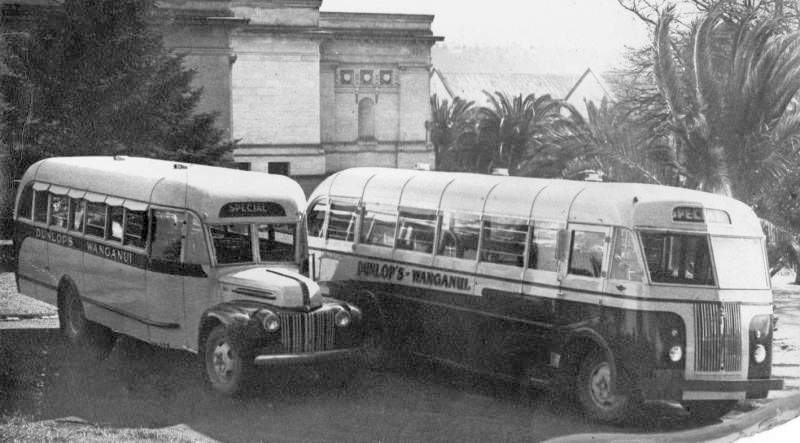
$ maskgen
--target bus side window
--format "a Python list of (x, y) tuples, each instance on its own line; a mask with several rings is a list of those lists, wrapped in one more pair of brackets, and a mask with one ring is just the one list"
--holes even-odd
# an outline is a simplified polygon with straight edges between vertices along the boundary
[(145, 245), (147, 234), (147, 211), (137, 211), (126, 209), (123, 244), (143, 249)]
[(123, 226), (124, 208), (121, 206), (109, 206), (109, 214), (107, 230), (108, 239), (120, 242), (122, 241), (123, 233)]
[(318, 200), (309, 209), (307, 213), (307, 219), (308, 233), (309, 237), (316, 237), (323, 238), (325, 233), (325, 217), (328, 207), (326, 200)]
[(644, 274), (637, 250), (637, 245), (632, 232), (626, 229), (618, 229), (613, 251), (612, 257), (610, 278), (640, 282), (643, 281)]
[(354, 239), (356, 205), (332, 203), (330, 206), (330, 212), (327, 230), (327, 238), (336, 240), (353, 241)]
[(210, 260), (204, 234), (203, 226), (202, 225), (197, 217), (189, 214), (188, 231), (185, 261), (188, 263), (205, 265), (210, 264)]
[(432, 252), (433, 248), (437, 218), (435, 214), (418, 214), (405, 212), (401, 212), (399, 216), (399, 223), (400, 227), (397, 234), (396, 245), (398, 249), (402, 249), (428, 253)]
[(153, 217), (151, 233), (151, 249), (150, 258), (172, 262), (180, 262), (182, 249), (181, 242), (181, 232), (185, 219), (185, 215), (180, 212), (165, 210), (152, 210)]
[(507, 223), (496, 221), (485, 221), (483, 228), (483, 239), (480, 254), (480, 260), (486, 262), (498, 264), (522, 267), (524, 264), (524, 258), (525, 244), (528, 228), (527, 224), (523, 223)]
[(557, 272), (558, 266), (558, 261), (556, 255), (558, 233), (557, 229), (540, 228), (535, 226), (534, 228), (529, 251), (529, 269)]
[(48, 202), (49, 192), (45, 191), (34, 191), (34, 221), (39, 222), (46, 223), (48, 216)]
[(572, 244), (568, 270), (569, 274), (592, 277), (601, 277), (605, 247), (605, 234), (600, 232), (573, 231)]
[(477, 252), (480, 229), (480, 220), (479, 216), (471, 214), (466, 214), (444, 213), (442, 219), (442, 226), (437, 249), (437, 254), (445, 256), (474, 260), (477, 256)]
[(69, 198), (65, 196), (55, 195), (51, 195), (50, 202), (50, 220), (49, 224), (61, 228), (66, 229), (68, 226), (69, 204)]
[(101, 238), (104, 238), (106, 225), (106, 205), (103, 203), (92, 202), (86, 201), (86, 220), (85, 233), (88, 235)]
[(33, 183), (29, 182), (23, 189), (20, 196), (17, 211), (17, 218), (31, 219), (32, 211), (33, 193)]
[(373, 207), (367, 206), (364, 211), (360, 234), (360, 243), (378, 246), (390, 247), (394, 247), (394, 242), (397, 214), (386, 211), (379, 210)]
[(70, 216), (69, 229), (75, 231), (82, 232), (84, 223), (85, 208), (84, 201), (80, 199), (70, 198)]

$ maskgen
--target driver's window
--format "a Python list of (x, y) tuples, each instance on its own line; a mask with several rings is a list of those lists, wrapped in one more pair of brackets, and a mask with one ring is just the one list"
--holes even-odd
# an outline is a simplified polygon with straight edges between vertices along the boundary
[(574, 230), (572, 240), (572, 247), (570, 256), (568, 272), (573, 275), (584, 276), (598, 278), (602, 276), (603, 260), (605, 252), (605, 233), (599, 232), (584, 231)]
[(185, 221), (185, 214), (181, 212), (169, 210), (161, 210), (153, 209), (152, 214), (151, 236), (152, 234), (150, 258), (154, 259), (172, 262), (180, 262), (182, 250), (182, 232)]
[(611, 273), (610, 278), (615, 279), (626, 280), (638, 282), (642, 282), (644, 277), (643, 269), (639, 256), (637, 244), (633, 232), (626, 229), (618, 229), (611, 261)]

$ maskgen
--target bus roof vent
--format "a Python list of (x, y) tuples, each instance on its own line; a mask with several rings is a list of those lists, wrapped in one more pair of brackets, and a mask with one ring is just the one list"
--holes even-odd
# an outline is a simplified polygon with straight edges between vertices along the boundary
[(115, 154), (113, 158), (116, 161), (123, 161), (127, 159), (127, 156), (122, 155), (118, 154)]
[(177, 163), (174, 163), (173, 168), (176, 169), (187, 169), (189, 168), (185, 165)]
[(493, 168), (491, 174), (491, 175), (508, 176), (509, 176), (509, 172), (508, 168)]

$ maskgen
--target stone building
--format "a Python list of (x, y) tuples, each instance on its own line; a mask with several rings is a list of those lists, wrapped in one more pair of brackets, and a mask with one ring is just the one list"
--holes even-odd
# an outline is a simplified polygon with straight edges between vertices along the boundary
[[(432, 35), (430, 15), (347, 13), (319, 11), (323, 0), (161, 0), (158, 4), (166, 45), (186, 55), (186, 64), (197, 71), (196, 85), (205, 88), (200, 110), (219, 112), (218, 124), (240, 143), (233, 156), (242, 168), (291, 175), (308, 190), (323, 177), (338, 170), (355, 166), (411, 167), (416, 163), (432, 163), (432, 148), (426, 140), (432, 45), (444, 38)], [(59, 7), (55, 0), (0, 0), (2, 24), (23, 28), (33, 17), (41, 17), (43, 9)]]

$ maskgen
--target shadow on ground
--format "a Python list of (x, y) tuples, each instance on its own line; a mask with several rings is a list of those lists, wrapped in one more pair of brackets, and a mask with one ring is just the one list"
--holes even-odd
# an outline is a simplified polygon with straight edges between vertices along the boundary
[(0, 414), (29, 414), (39, 421), (74, 415), (96, 424), (118, 428), (155, 428), (184, 424), (208, 437), (223, 441), (314, 441), (335, 440), (358, 441), (454, 441), (500, 440), (531, 441), (578, 433), (607, 432), (660, 432), (685, 429), (705, 425), (688, 421), (680, 409), (661, 404), (648, 405), (643, 419), (624, 428), (599, 425), (586, 421), (571, 401), (551, 394), (520, 395), (516, 387), (422, 364), (413, 368), (381, 373), (367, 371), (347, 388), (326, 385), (312, 369), (273, 371), (263, 371), (259, 384), (250, 395), (240, 398), (226, 398), (206, 389), (195, 355), (188, 353), (161, 349), (127, 338), (119, 339), (110, 357), (101, 363), (85, 356), (64, 342), (56, 329), (0, 331)]

